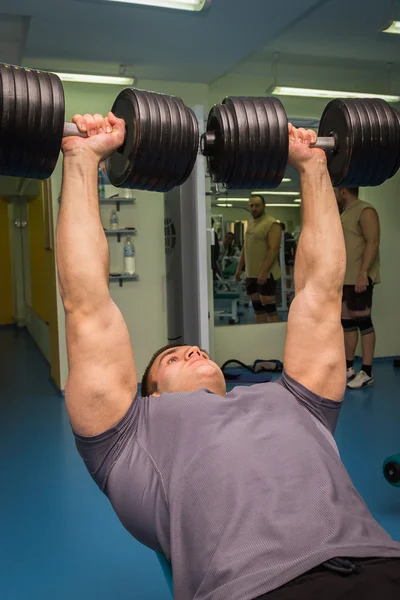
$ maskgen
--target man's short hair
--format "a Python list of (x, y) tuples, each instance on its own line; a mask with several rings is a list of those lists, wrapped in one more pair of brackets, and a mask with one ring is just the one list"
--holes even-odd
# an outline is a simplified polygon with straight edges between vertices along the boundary
[(156, 359), (165, 351), (169, 349), (176, 348), (184, 346), (184, 344), (168, 344), (159, 349), (157, 352), (155, 352), (145, 370), (141, 383), (141, 388), (140, 393), (142, 397), (149, 396), (157, 391), (157, 382), (153, 381), (149, 377), (151, 369)]
[(250, 199), (253, 198), (260, 198), (264, 206), (265, 206), (265, 198), (260, 194), (253, 194), (250, 198)]

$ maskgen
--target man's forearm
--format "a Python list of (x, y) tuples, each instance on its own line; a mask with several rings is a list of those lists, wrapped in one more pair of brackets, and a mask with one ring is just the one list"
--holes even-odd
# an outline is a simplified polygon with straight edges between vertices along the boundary
[(262, 268), (261, 273), (268, 275), (268, 274), (278, 255), (279, 251), (280, 250), (269, 250), (264, 264)]
[(363, 256), (362, 265), (359, 273), (367, 276), (369, 271), (372, 266), (378, 255), (379, 249), (379, 242), (367, 242), (364, 252)]
[(69, 157), (64, 159), (62, 197), (57, 226), (57, 262), (61, 295), (66, 311), (83, 310), (94, 310), (108, 295), (109, 252), (107, 242), (100, 218), (97, 185), (97, 170), (98, 166), (92, 158), (80, 157)]
[(241, 272), (244, 266), (245, 262), (245, 248), (243, 244), (243, 246), (240, 254), (240, 258), (239, 258), (237, 270)]
[(302, 230), (296, 255), (295, 281), (296, 293), (311, 283), (315, 289), (319, 289), (326, 293), (332, 292), (336, 293), (340, 291), (343, 285), (346, 263), (346, 257), (343, 231), (336, 200), (328, 171), (325, 164), (320, 159), (307, 164), (300, 174), (302, 195)]

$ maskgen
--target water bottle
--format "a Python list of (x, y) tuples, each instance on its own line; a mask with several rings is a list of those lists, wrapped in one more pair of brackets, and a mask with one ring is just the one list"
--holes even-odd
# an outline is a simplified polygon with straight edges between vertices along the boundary
[(135, 264), (134, 247), (131, 241), (130, 237), (128, 237), (124, 245), (124, 273), (126, 274), (133, 275), (135, 272)]
[(98, 193), (99, 197), (104, 197), (105, 193), (104, 180), (103, 173), (101, 168), (99, 168), (98, 171)]
[(111, 216), (110, 223), (110, 229), (113, 230), (118, 230), (119, 225), (118, 218), (118, 217), (115, 211), (113, 211)]

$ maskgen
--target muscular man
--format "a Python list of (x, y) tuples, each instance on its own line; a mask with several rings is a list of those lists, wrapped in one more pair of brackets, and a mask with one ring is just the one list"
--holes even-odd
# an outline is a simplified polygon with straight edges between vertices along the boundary
[[(375, 284), (380, 282), (379, 261), (379, 250), (380, 228), (378, 215), (374, 207), (358, 198), (358, 188), (336, 188), (335, 192), (338, 204), (341, 210), (341, 218), (345, 240), (347, 264), (344, 282), (342, 312), (342, 322), (344, 333), (347, 369), (348, 388), (357, 389), (373, 385), (372, 365), (375, 346), (375, 331), (371, 318), (373, 290)], [(353, 364), (358, 339), (358, 329), (361, 335), (363, 363), (361, 369), (356, 376)]]
[(279, 322), (276, 306), (276, 282), (281, 276), (278, 258), (281, 240), (281, 228), (279, 222), (265, 213), (265, 201), (262, 196), (254, 195), (249, 198), (249, 209), (252, 216), (247, 228), (245, 239), (235, 277), (239, 281), (244, 264), (246, 268), (246, 290), (251, 299), (255, 313), (256, 323)]
[(163, 553), (172, 564), (175, 600), (279, 600), (398, 598), (400, 590), (400, 547), (375, 521), (354, 487), (341, 461), (333, 436), (346, 384), (343, 333), (340, 318), (345, 259), (343, 233), (323, 151), (308, 146), (316, 134), (289, 127), (290, 163), (301, 174), (303, 227), (296, 258), (295, 296), (289, 315), (285, 353), (285, 371), (278, 382), (235, 388), (227, 394), (222, 372), (204, 351), (192, 346), (166, 347), (156, 352), (145, 373), (139, 397), (135, 367), (127, 326), (109, 294), (108, 280), (109, 252), (98, 212), (97, 164), (124, 142), (124, 124), (110, 113), (107, 120), (99, 115), (73, 118), (79, 128), (94, 133), (87, 139), (75, 137), (63, 139), (64, 165), (62, 196), (57, 232), (57, 255), (61, 293), (65, 307), (69, 369), (65, 398), (78, 449), (92, 477), (109, 499), (121, 522), (134, 537), (154, 550)]

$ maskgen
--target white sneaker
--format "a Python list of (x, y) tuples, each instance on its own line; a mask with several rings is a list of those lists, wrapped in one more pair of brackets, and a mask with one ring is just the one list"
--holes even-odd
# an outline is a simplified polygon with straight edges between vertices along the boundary
[(355, 375), (355, 371), (354, 367), (347, 368), (347, 372), (346, 370), (347, 376), (347, 381), (354, 379)]
[(362, 370), (360, 370), (357, 374), (351, 381), (347, 383), (347, 387), (353, 389), (358, 389), (366, 387), (371, 386), (374, 384), (374, 378), (373, 376), (369, 376)]

